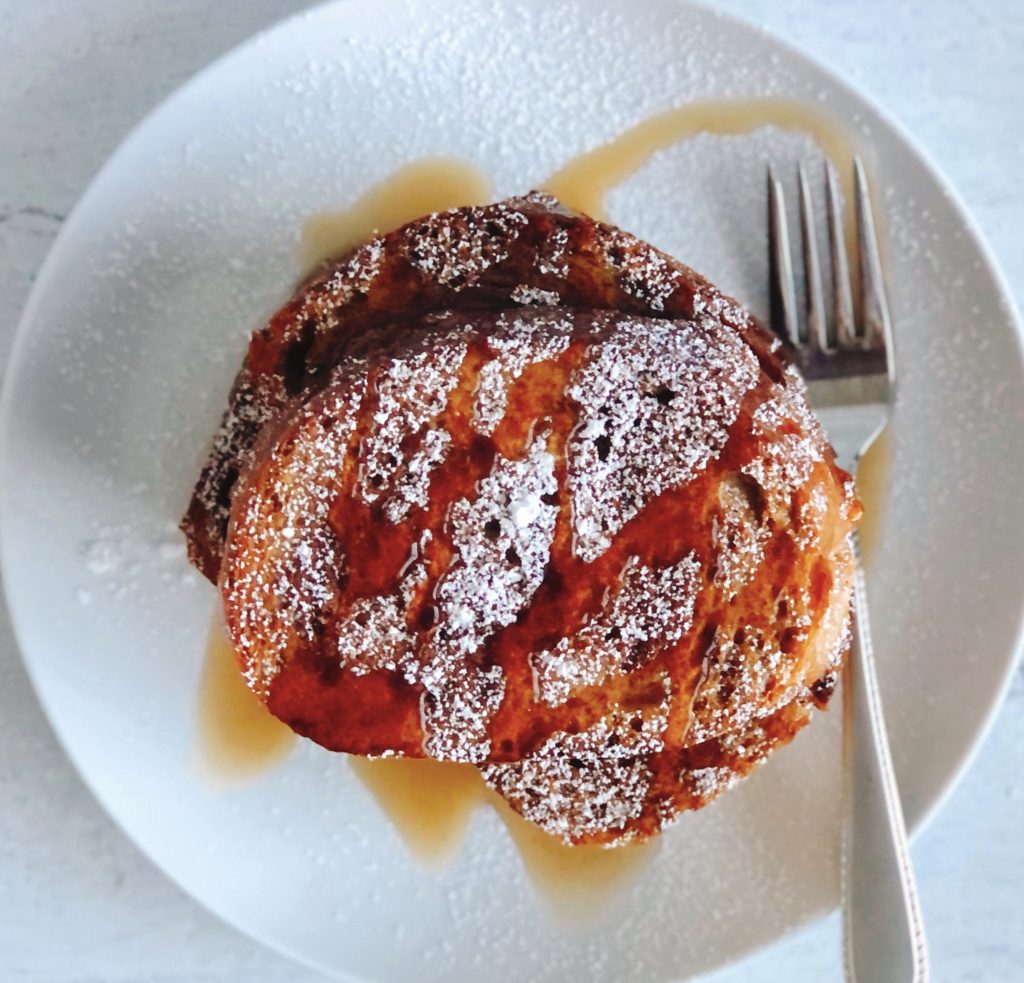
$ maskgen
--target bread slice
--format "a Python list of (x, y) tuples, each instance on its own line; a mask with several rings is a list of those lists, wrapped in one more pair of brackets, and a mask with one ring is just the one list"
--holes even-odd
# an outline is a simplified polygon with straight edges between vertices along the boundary
[(234, 492), (219, 578), (227, 624), (249, 684), (277, 717), (329, 749), (369, 755), (398, 754), (473, 762), (521, 814), (572, 842), (620, 842), (658, 830), (682, 810), (699, 806), (804, 726), (811, 702), (823, 702), (845, 648), (853, 562), (847, 538), (860, 508), (804, 398), (802, 385), (750, 323), (721, 316), (735, 309), (723, 301), (680, 318), (654, 318), (620, 310), (531, 305), (383, 320), (351, 339), (323, 380), (282, 405), (249, 450), (251, 464)]

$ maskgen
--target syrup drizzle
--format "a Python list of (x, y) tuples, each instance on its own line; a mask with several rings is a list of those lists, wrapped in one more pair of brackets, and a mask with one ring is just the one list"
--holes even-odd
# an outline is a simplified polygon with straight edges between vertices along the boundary
[(471, 819), (478, 807), (487, 802), (490, 794), (477, 768), (472, 765), (434, 760), (392, 757), (372, 759), (348, 755), (347, 761), (354, 774), (371, 793), (404, 842), (410, 853), (427, 867), (442, 867), (457, 854)]
[(270, 714), (247, 685), (239, 670), (233, 649), (220, 618), (216, 617), (211, 625), (200, 687), (199, 714), (199, 755), (204, 772), (217, 781), (245, 781), (263, 772), (284, 759), (294, 747), (296, 736), (289, 727)]
[[(528, 874), (544, 896), (565, 910), (596, 910), (655, 857), (658, 840), (611, 850), (592, 846), (569, 847), (521, 818), (495, 793), (487, 788), (475, 766), (445, 762), (396, 758), (375, 760), (349, 757), (350, 766), (389, 817), (412, 853), (425, 864), (442, 865), (456, 854), (473, 814), (485, 803), (495, 808), (515, 841)], [(607, 193), (642, 167), (657, 152), (701, 133), (739, 135), (768, 126), (811, 135), (840, 172), (846, 202), (853, 201), (849, 181), (853, 148), (849, 136), (833, 119), (807, 105), (774, 99), (707, 101), (669, 110), (647, 119), (613, 140), (570, 161), (540, 185), (569, 206), (605, 220)], [(342, 254), (360, 243), (428, 213), (492, 200), (490, 181), (478, 168), (454, 158), (426, 158), (406, 165), (369, 189), (351, 208), (312, 216), (302, 227), (301, 268), (309, 270), (326, 257)], [(200, 743), (204, 765), (219, 778), (249, 779), (283, 759), (295, 741), (291, 731), (267, 712), (245, 685), (219, 621), (213, 626), (200, 692)], [(862, 464), (859, 485), (867, 516), (880, 516), (890, 449), (885, 436)], [(881, 523), (868, 521), (861, 525), (862, 545), (869, 565), (876, 553)], [(847, 222), (847, 239), (852, 239), (852, 223)]]
[(438, 869), (455, 859), (473, 816), (483, 805), (493, 808), (507, 829), (518, 850), (526, 872), (540, 894), (559, 913), (576, 921), (596, 916), (655, 859), (661, 842), (655, 839), (610, 850), (597, 846), (567, 846), (515, 813), (498, 794), (486, 786), (478, 769), (471, 765), (422, 759), (384, 758), (374, 760), (347, 755), (348, 764), (385, 813), (411, 854), (427, 868)]
[(872, 569), (877, 559), (885, 531), (885, 502), (888, 495), (891, 466), (893, 451), (891, 426), (887, 426), (879, 435), (872, 446), (859, 463), (857, 474), (857, 492), (864, 510), (864, 517), (859, 526), (860, 550), (865, 568)]
[(457, 207), (485, 204), (493, 198), (490, 181), (482, 171), (467, 162), (452, 158), (428, 157), (406, 164), (370, 188), (350, 208), (317, 214), (306, 219), (302, 226), (299, 257), (302, 270), (306, 274), (326, 258), (342, 255), (379, 233), (386, 233), (424, 215)]
[(655, 153), (703, 133), (727, 136), (743, 135), (764, 127), (772, 127), (811, 136), (830, 160), (837, 165), (845, 182), (843, 189), (846, 200), (852, 202), (852, 177), (848, 163), (852, 161), (852, 145), (849, 135), (834, 119), (808, 104), (787, 100), (765, 98), (745, 100), (710, 100), (697, 102), (664, 111), (646, 119), (610, 141), (568, 162), (541, 185), (544, 189), (569, 206), (607, 222), (606, 197), (609, 192), (637, 172)]

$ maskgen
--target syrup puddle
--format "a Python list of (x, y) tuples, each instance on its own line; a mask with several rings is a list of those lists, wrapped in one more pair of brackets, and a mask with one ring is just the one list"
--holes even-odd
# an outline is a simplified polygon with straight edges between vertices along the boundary
[(348, 755), (348, 764), (371, 794), (417, 860), (429, 868), (440, 869), (456, 857), (473, 815), (482, 805), (494, 808), (510, 833), (528, 875), (542, 897), (573, 920), (593, 917), (642, 872), (658, 853), (658, 840), (608, 850), (599, 846), (569, 846), (518, 816), (501, 797), (486, 786), (478, 770), (472, 765), (426, 760), (391, 758), (371, 760)]
[(528, 875), (540, 894), (560, 913), (575, 921), (584, 921), (597, 916), (631, 884), (635, 882), (654, 860), (662, 846), (659, 838), (609, 849), (598, 845), (569, 846), (530, 823), (514, 812), (496, 793), (492, 793), (494, 806), (505, 824), (516, 847)]
[[(659, 840), (610, 850), (591, 846), (568, 847), (521, 818), (487, 787), (473, 766), (427, 760), (348, 758), (348, 762), (420, 863), (435, 868), (450, 862), (460, 849), (473, 814), (485, 804), (494, 808), (510, 833), (526, 870), (541, 895), (571, 916), (596, 912), (635, 878), (657, 855)], [(742, 135), (767, 126), (812, 136), (840, 172), (846, 202), (851, 202), (852, 141), (842, 126), (810, 105), (771, 99), (743, 101), (707, 101), (669, 110), (643, 121), (611, 141), (570, 161), (539, 185), (575, 209), (605, 220), (607, 193), (638, 171), (654, 154), (699, 134)], [(304, 271), (369, 239), (427, 213), (493, 200), (490, 181), (481, 170), (462, 160), (437, 157), (411, 162), (373, 186), (348, 209), (311, 216), (302, 227), (300, 261)], [(247, 688), (237, 668), (232, 650), (218, 621), (213, 628), (200, 695), (200, 738), (203, 761), (216, 776), (245, 781), (282, 760), (294, 745), (293, 733), (269, 714)], [(867, 566), (871, 564), (880, 538), (890, 445), (887, 432), (862, 462), (858, 485), (867, 516), (860, 533)], [(846, 221), (847, 240), (852, 242), (852, 222)]]
[(396, 758), (367, 759), (356, 756), (346, 756), (352, 771), (373, 796), (414, 856), (428, 867), (444, 867), (457, 853), (474, 812), (487, 801), (489, 791), (475, 766), (452, 762)]
[(424, 215), (463, 206), (485, 204), (493, 199), (490, 181), (484, 173), (467, 162), (455, 158), (433, 157), (410, 162), (370, 188), (348, 209), (312, 215), (304, 223), (301, 231), (300, 262), (302, 269), (308, 272), (325, 259), (341, 255), (372, 238), (374, 234), (388, 232)]
[[(398, 758), (370, 759), (345, 755), (348, 766), (372, 795), (415, 859), (427, 869), (442, 869), (454, 859), (463, 843), (472, 817), (483, 806), (494, 808), (506, 827), (530, 879), (539, 892), (560, 914), (576, 921), (595, 917), (657, 856), (658, 840), (609, 850), (598, 846), (568, 846), (521, 818), (485, 783), (475, 766), (450, 762)], [(212, 624), (200, 690), (199, 741), (203, 769), (216, 780), (235, 784), (252, 779), (282, 761), (295, 746), (297, 738), (289, 728), (272, 716), (249, 690), (238, 669), (235, 655), (219, 618)]]
[(203, 770), (216, 780), (238, 783), (256, 776), (284, 759), (294, 746), (297, 737), (288, 727), (270, 714), (248, 687), (240, 673), (233, 649), (219, 618), (215, 618), (211, 627), (200, 687), (199, 706), (199, 751)]
[(880, 434), (860, 462), (857, 475), (857, 489), (864, 511), (864, 517), (859, 528), (861, 557), (865, 568), (870, 571), (876, 562), (885, 529), (885, 504), (888, 494), (892, 449), (891, 427), (887, 426)]

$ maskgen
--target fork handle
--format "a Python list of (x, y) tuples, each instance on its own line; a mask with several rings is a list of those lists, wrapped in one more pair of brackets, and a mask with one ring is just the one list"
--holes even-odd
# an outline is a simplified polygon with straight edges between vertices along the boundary
[(855, 532), (853, 544), (856, 559), (853, 638), (850, 656), (843, 678), (845, 802), (842, 859), (842, 881), (844, 956), (846, 977), (849, 983), (924, 983), (928, 978), (927, 946), (900, 799), (893, 768), (875, 669), (864, 574), (862, 569), (858, 539)]

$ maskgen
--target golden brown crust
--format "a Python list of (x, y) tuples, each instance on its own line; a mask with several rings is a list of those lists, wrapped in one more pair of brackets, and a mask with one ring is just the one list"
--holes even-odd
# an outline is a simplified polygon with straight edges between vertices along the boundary
[(651, 837), (678, 820), (685, 811), (701, 808), (742, 779), (776, 749), (788, 743), (809, 721), (812, 698), (803, 694), (766, 715), (749, 722), (744, 728), (691, 746), (635, 755), (627, 744), (625, 756), (612, 757), (605, 754), (590, 755), (575, 748), (572, 753), (558, 753), (539, 767), (532, 760), (483, 766), (484, 779), (518, 812), (550, 833), (570, 843), (615, 846)]
[(249, 684), (276, 716), (327, 748), (361, 754), (403, 754), (474, 762), (517, 811), (568, 841), (614, 843), (653, 833), (683, 810), (700, 807), (806, 724), (811, 703), (823, 704), (845, 645), (853, 562), (847, 538), (860, 509), (804, 399), (802, 385), (752, 319), (700, 277), (632, 237), (533, 197), (424, 219), (362, 249), (314, 277), (253, 341), (216, 446), (184, 522), (196, 564), (219, 577), (227, 623)]

